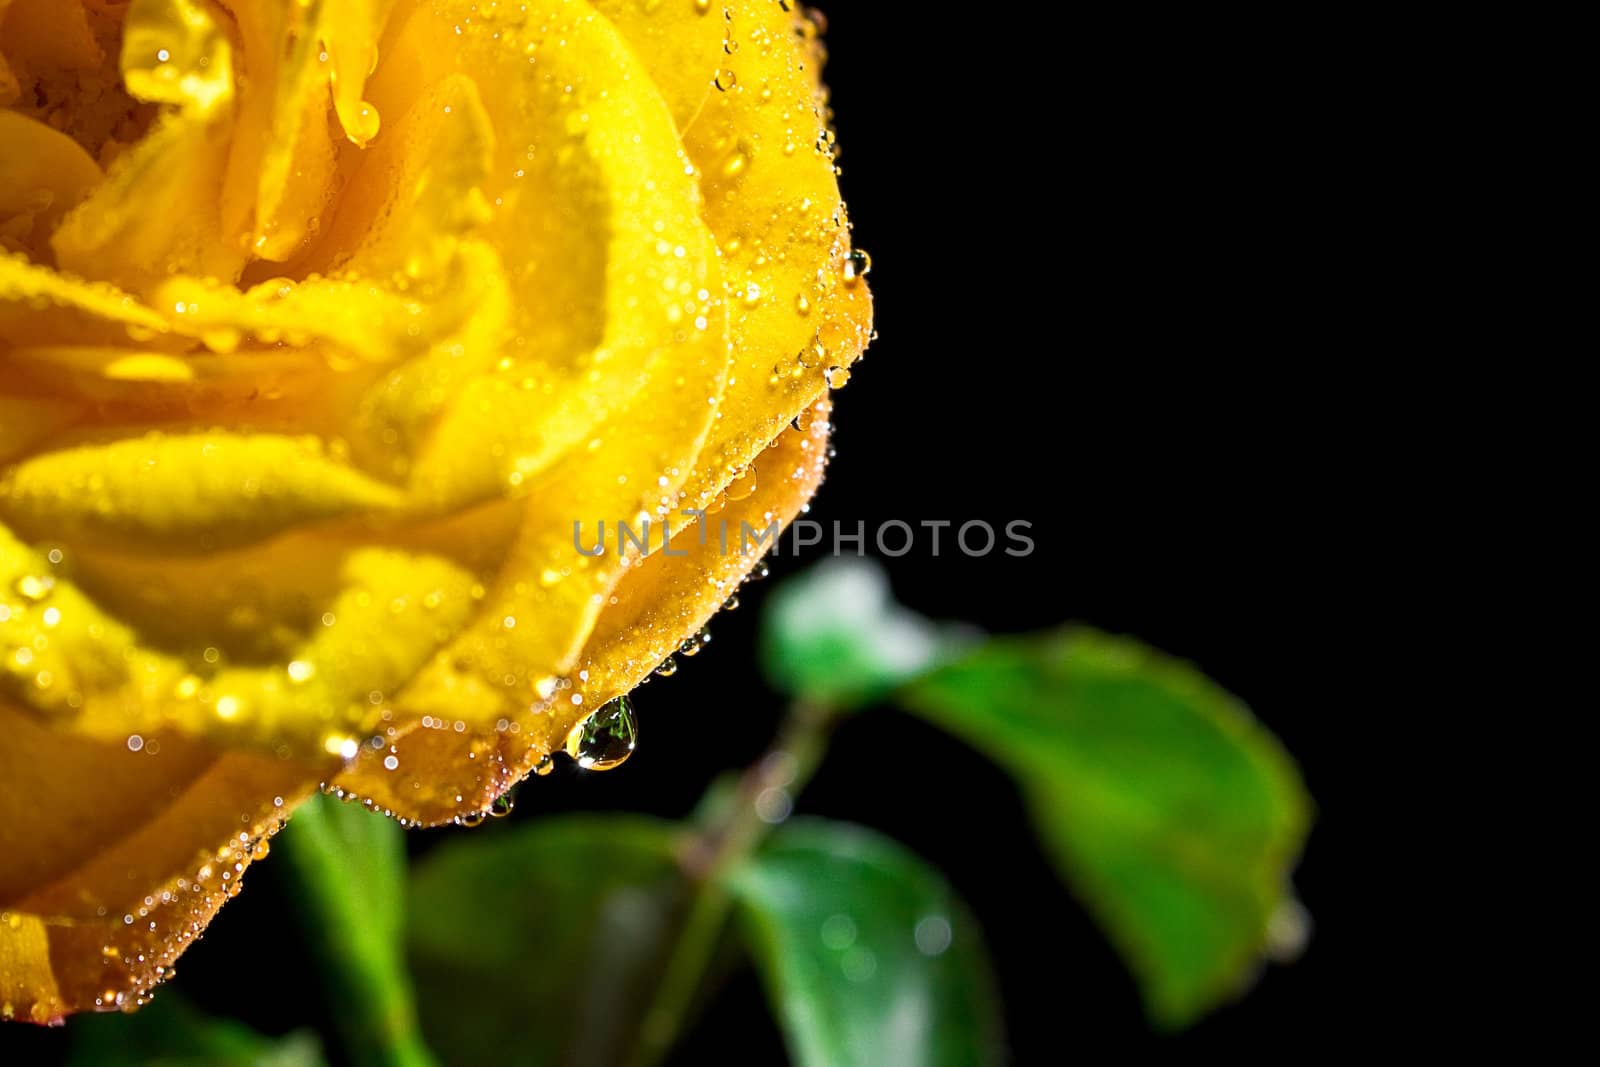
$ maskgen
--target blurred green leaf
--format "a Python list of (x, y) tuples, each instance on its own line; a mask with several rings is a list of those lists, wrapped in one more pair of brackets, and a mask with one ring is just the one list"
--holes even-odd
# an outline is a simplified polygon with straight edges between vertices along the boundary
[(275, 845), (280, 874), (294, 883), (290, 897), (306, 929), (350, 1057), (356, 1064), (424, 1066), (434, 1062), (418, 1035), (410, 981), (403, 959), (403, 944), (406, 856), (402, 829), (394, 820), (327, 797), (316, 797), (299, 808)]
[(152, 1003), (130, 1015), (118, 1013), (75, 1017), (69, 1024), (70, 1051), (66, 1067), (322, 1067), (324, 1061), (317, 1038), (309, 1032), (297, 1032), (278, 1039), (268, 1039), (237, 1023), (204, 1015), (173, 990), (159, 991)]
[(729, 875), (728, 883), (743, 906), (748, 934), (796, 1063), (804, 1067), (886, 1067), (965, 1067), (1002, 1061), (998, 1015), (988, 964), (976, 924), (936, 871), (899, 845), (856, 826), (799, 819), (777, 831), (759, 852)]
[(831, 559), (780, 585), (766, 601), (761, 632), (762, 665), (770, 681), (780, 691), (841, 710), (866, 704), (955, 654), (976, 635), (970, 628), (934, 623), (901, 607), (892, 599), (885, 573), (875, 564), (861, 559)]
[[(369, 811), (354, 803), (340, 803), (329, 797), (315, 798), (297, 811), (282, 842), (289, 844), (290, 864), (300, 867), (312, 862), (323, 868), (320, 872), (345, 880), (343, 893), (362, 916), (372, 941), (388, 950), (397, 945), (404, 926), (403, 911), (407, 864), (404, 829), (394, 820)], [(296, 843), (313, 837), (309, 849), (295, 849)]]
[(1063, 874), (1127, 958), (1143, 989), (1148, 1012), (1162, 1026), (1183, 1026), (1246, 986), (1266, 953), (1304, 936), (1303, 914), (1290, 896), (1289, 875), (1307, 833), (1311, 806), (1292, 761), (1242, 704), (1187, 665), (1128, 640), (1079, 629), (1029, 638), (993, 640), (908, 687), (903, 701), (1009, 770), (1026, 794), (1039, 832)]
[(674, 858), (678, 832), (671, 824), (640, 817), (577, 816), (482, 831), (438, 849), (414, 870), (411, 887), (408, 940), (425, 1034), (448, 1063), (610, 1065), (622, 1062), (659, 975), (679, 920), (685, 885)]

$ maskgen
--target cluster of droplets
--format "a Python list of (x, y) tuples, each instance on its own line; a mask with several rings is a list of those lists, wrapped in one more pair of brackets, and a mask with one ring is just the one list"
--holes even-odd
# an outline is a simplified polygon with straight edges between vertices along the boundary
[(363, 797), (356, 792), (327, 781), (319, 783), (319, 793), (347, 804), (358, 804), (367, 811), (392, 819), (405, 829), (420, 828), (421, 823), (403, 817), (369, 797)]
[(52, 644), (65, 619), (63, 607), (56, 599), (58, 580), (55, 571), (65, 558), (61, 549), (52, 547), (43, 555), (48, 565), (25, 570), (14, 577), (7, 588), (0, 588), (0, 683), (21, 694), (25, 703), (58, 712), (76, 709), (82, 705), (82, 695), (70, 686), (70, 679), (59, 678), (53, 668)]
[[(817, 331), (808, 343), (790, 358), (774, 364), (770, 384), (777, 384), (785, 379), (800, 379), (809, 371), (821, 368), (830, 389), (840, 389), (851, 379), (850, 371), (838, 354), (824, 343), (821, 332)], [(846, 289), (855, 289), (872, 270), (872, 259), (865, 250), (853, 249), (844, 256), (839, 278)], [(809, 314), (811, 306), (810, 298), (803, 292), (797, 296), (796, 312), (803, 317)], [(747, 305), (752, 293), (759, 303), (760, 289), (752, 283), (747, 289)], [(817, 286), (820, 292), (826, 289), (826, 272), (819, 270)]]
[(474, 828), (481, 825), (488, 820), (504, 818), (512, 814), (515, 806), (515, 788), (495, 798), (487, 809), (482, 809), (466, 812), (456, 817), (453, 821), (455, 825), (466, 828)]
[[(561, 751), (583, 770), (602, 772), (615, 769), (627, 762), (637, 748), (639, 729), (637, 710), (630, 696), (622, 695), (609, 700), (576, 724), (569, 732)], [(498, 796), (487, 808), (463, 812), (452, 820), (455, 826), (474, 829), (489, 820), (510, 815), (515, 807), (515, 789)], [(347, 789), (325, 782), (321, 792), (347, 803), (360, 803), (369, 810), (396, 819), (392, 811)], [(678, 645), (677, 654), (691, 658), (698, 655), (712, 640), (709, 628), (705, 627)], [(531, 772), (535, 777), (546, 777), (555, 770), (553, 754), (546, 754), (537, 761)], [(668, 678), (678, 672), (678, 661), (669, 654), (652, 674)], [(571, 679), (551, 679), (546, 696), (571, 689)], [(769, 572), (762, 562), (751, 578), (765, 577)], [(732, 596), (724, 608), (737, 607), (737, 598)], [(508, 732), (514, 724), (502, 721), (501, 729)], [(387, 761), (396, 758), (392, 755), (385, 762), (386, 769), (395, 770)], [(415, 825), (402, 818), (398, 820), (404, 826)]]
[[(174, 959), (200, 938), (210, 917), (223, 902), (238, 895), (247, 865), (266, 858), (270, 851), (270, 839), (282, 829), (285, 820), (269, 816), (259, 833), (243, 831), (203, 858), (192, 874), (178, 877), (130, 904), (121, 916), (102, 904), (95, 909), (96, 917), (117, 934), (106, 938), (100, 949), (99, 991), (90, 1002), (95, 1009), (131, 1011), (149, 1003), (156, 987), (175, 976)], [(55, 1023), (65, 1008), (64, 1004), (41, 1001), (32, 1005), (27, 1018), (36, 1023)], [(0, 924), (15, 932), (32, 919), (17, 912), (0, 910)], [(15, 1002), (0, 1002), (0, 1021), (11, 1021), (20, 1015)], [(282, 811), (283, 797), (273, 797), (273, 810)], [(258, 821), (249, 811), (240, 816), (246, 822)]]

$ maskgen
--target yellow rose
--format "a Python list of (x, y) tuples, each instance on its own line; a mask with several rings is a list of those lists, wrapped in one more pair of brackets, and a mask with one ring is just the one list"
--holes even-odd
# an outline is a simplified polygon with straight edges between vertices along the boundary
[[(288, 812), (322, 781), (417, 824), (474, 818), (699, 630), (757, 560), (685, 534), (683, 509), (716, 509), (734, 528), (788, 521), (813, 491), (823, 468), (829, 394), (870, 333), (870, 302), (838, 193), (815, 28), (795, 4), (773, 0), (358, 0), (0, 0), (0, 1016), (34, 1021), (138, 1004), (227, 898)], [(673, 520), (673, 552), (576, 552), (573, 524)]]

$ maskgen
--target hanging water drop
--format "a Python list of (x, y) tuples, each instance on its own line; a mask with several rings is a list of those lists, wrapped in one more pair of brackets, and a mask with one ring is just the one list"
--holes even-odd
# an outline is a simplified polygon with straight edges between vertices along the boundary
[(728, 597), (722, 606), (722, 610), (727, 611), (736, 610), (740, 605), (740, 600), (737, 593)]
[(635, 711), (629, 697), (621, 696), (608, 702), (572, 730), (566, 740), (566, 752), (582, 769), (600, 771), (612, 770), (626, 762), (636, 748), (638, 729)]
[(679, 669), (679, 665), (674, 657), (669, 655), (659, 664), (654, 673), (659, 676), (664, 678), (671, 677), (677, 673)]
[(533, 769), (533, 774), (540, 777), (545, 777), (551, 774), (554, 769), (554, 760), (548, 753), (539, 760)]
[(703, 628), (696, 634), (686, 639), (679, 647), (679, 654), (691, 658), (699, 654), (705, 646), (709, 644), (712, 638), (709, 628)]
[(870, 255), (863, 250), (857, 249), (848, 253), (845, 258), (843, 268), (843, 280), (846, 287), (854, 287), (871, 272), (872, 264)]
[(489, 809), (489, 818), (503, 818), (512, 814), (515, 804), (515, 798), (510, 791), (496, 798)]

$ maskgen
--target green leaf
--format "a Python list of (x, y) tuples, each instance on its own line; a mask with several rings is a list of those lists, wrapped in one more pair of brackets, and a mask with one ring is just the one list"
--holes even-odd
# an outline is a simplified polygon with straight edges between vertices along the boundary
[(861, 827), (798, 819), (779, 830), (755, 856), (729, 874), (729, 885), (742, 904), (752, 945), (794, 1059), (802, 1067), (945, 1067), (999, 1063), (1003, 1058), (993, 985), (977, 925), (937, 872), (902, 847)]
[(477, 831), (469, 838), (443, 846), (418, 866), (412, 877), (409, 916), (409, 946), (425, 1034), (448, 1063), (610, 1065), (624, 1061), (678, 925), (685, 885), (676, 862), (677, 830), (670, 824), (640, 817), (579, 816)]
[(772, 684), (781, 691), (840, 710), (865, 705), (955, 654), (974, 637), (969, 628), (935, 624), (900, 607), (891, 597), (884, 570), (867, 560), (831, 559), (780, 585), (766, 602), (761, 633), (763, 666)]
[(302, 1031), (277, 1039), (266, 1038), (232, 1021), (207, 1017), (172, 990), (159, 991), (153, 1002), (135, 1013), (80, 1016), (69, 1022), (71, 1044), (67, 1067), (321, 1067), (325, 1062), (315, 1035)]
[(1311, 807), (1292, 761), (1242, 704), (1190, 667), (1134, 642), (1080, 629), (1030, 638), (993, 640), (907, 688), (904, 702), (1009, 770), (1029, 799), (1037, 829), (1066, 879), (1119, 946), (1141, 983), (1148, 1012), (1161, 1026), (1183, 1026), (1248, 985), (1265, 953), (1304, 930), (1287, 881), (1308, 829)]
[(328, 797), (318, 797), (300, 807), (276, 843), (280, 872), (295, 884), (290, 896), (307, 932), (351, 1060), (360, 1065), (423, 1067), (434, 1062), (418, 1033), (410, 981), (403, 961), (403, 941), (406, 857), (402, 829), (394, 821), (350, 803), (341, 804)]

